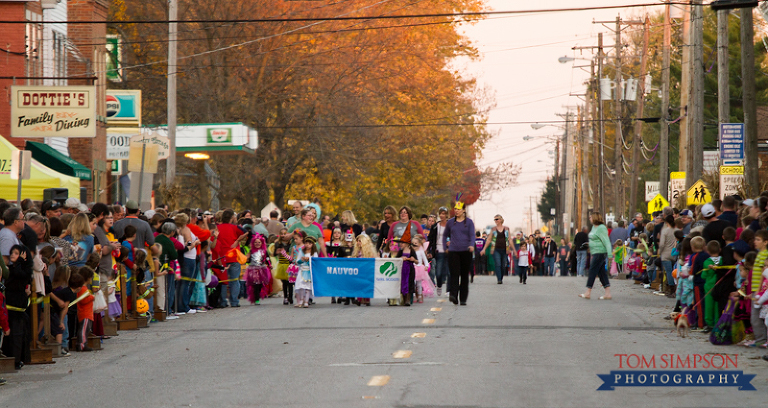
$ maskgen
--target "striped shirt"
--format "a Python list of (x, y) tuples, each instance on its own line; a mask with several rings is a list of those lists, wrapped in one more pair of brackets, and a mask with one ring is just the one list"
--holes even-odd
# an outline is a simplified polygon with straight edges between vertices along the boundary
[(768, 250), (762, 250), (757, 254), (753, 268), (751, 282), (751, 293), (759, 293), (763, 277), (762, 276), (763, 269), (765, 268), (765, 263), (768, 258)]

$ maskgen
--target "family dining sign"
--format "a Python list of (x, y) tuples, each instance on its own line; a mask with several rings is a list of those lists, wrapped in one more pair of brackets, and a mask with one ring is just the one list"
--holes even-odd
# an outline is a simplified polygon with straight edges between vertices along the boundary
[(12, 86), (11, 121), (11, 137), (96, 137), (96, 86)]

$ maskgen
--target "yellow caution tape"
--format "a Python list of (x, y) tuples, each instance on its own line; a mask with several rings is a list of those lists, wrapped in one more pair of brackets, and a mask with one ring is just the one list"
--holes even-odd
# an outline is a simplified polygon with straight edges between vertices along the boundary
[(28, 299), (28, 303), (26, 307), (22, 308), (17, 307), (9, 305), (6, 305), (6, 308), (10, 311), (21, 312), (25, 312), (28, 307), (29, 307), (30, 303), (30, 299)]
[(70, 303), (68, 307), (69, 308), (76, 304), (91, 294), (89, 293), (91, 292), (87, 291), (85, 293), (71, 302)]

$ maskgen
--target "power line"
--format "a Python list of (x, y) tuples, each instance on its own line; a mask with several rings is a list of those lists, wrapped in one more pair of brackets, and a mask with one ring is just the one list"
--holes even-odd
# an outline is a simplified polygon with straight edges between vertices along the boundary
[[(432, 18), (480, 17), (495, 15), (533, 14), (548, 13), (573, 12), (633, 8), (652, 7), (661, 6), (657, 3), (639, 3), (635, 4), (600, 6), (518, 10), (465, 12), (449, 13), (438, 13), (394, 15), (360, 16), (314, 17), (271, 18), (249, 19), (216, 19), (194, 20), (113, 20), (41, 21), (35, 24), (70, 24), (74, 25), (91, 24), (166, 24), (172, 23), (185, 24), (220, 23), (274, 23), (297, 22), (346, 21), (375, 20), (415, 19)], [(0, 24), (27, 24), (27, 21), (15, 21), (0, 20)], [(673, 5), (697, 5), (690, 2), (679, 1), (667, 3)]]

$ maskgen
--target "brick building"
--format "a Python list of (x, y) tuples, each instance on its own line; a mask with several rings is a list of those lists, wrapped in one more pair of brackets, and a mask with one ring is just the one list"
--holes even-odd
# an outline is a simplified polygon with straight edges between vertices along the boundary
[[(0, 0), (0, 13), (4, 20), (25, 22), (20, 24), (0, 24), (0, 38), (4, 39), (0, 59), (0, 134), (17, 147), (23, 149), (27, 141), (42, 142), (83, 165), (92, 171), (90, 179), (81, 178), (81, 186), (87, 190), (87, 201), (110, 202), (108, 164), (106, 160), (106, 133), (105, 100), (107, 84), (106, 70), (106, 24), (67, 24), (66, 21), (106, 21), (110, 0), (40, 0), (34, 1)], [(11, 85), (54, 85), (58, 86), (79, 85), (96, 85), (96, 110), (97, 118), (95, 138), (72, 138), (52, 137), (43, 139), (33, 138), (10, 137)]]

